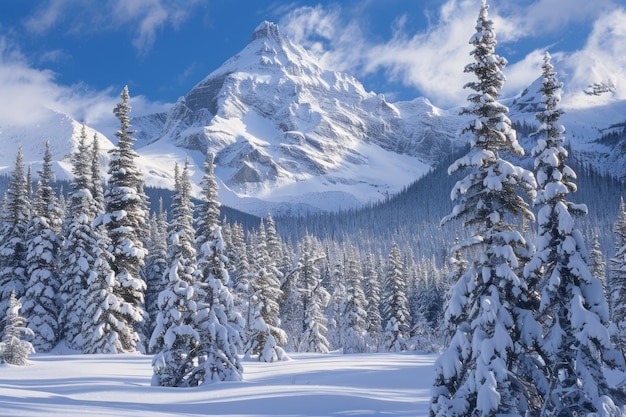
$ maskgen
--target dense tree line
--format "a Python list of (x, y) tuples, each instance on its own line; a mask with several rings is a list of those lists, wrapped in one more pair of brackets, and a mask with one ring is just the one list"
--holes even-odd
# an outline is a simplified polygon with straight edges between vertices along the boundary
[[(350, 243), (306, 235), (292, 244), (281, 237), (270, 214), (253, 228), (221, 218), (212, 155), (207, 155), (201, 200), (192, 199), (188, 165), (174, 167), (175, 191), (164, 196), (171, 204), (164, 206), (162, 197), (151, 214), (141, 174), (136, 167), (130, 118), (129, 94), (126, 87), (114, 112), (120, 121), (117, 147), (111, 151), (107, 182), (102, 178), (97, 137), (89, 138), (83, 128), (72, 159), (73, 179), (64, 196), (55, 181), (50, 151), (46, 144), (44, 160), (34, 191), (19, 150), (2, 206), (2, 316), (7, 340), (14, 340), (24, 319), (22, 352), (27, 353), (31, 344), (39, 353), (53, 350), (61, 340), (68, 348), (87, 353), (144, 352), (154, 354), (154, 385), (191, 386), (210, 381), (240, 379), (243, 370), (238, 355), (242, 354), (268, 362), (287, 359), (287, 351), (327, 352), (339, 349), (349, 352), (438, 348), (434, 331), (441, 323), (446, 271), (431, 258), (415, 260), (414, 252), (394, 243), (389, 253), (362, 249)], [(21, 319), (12, 319), (21, 299)]]

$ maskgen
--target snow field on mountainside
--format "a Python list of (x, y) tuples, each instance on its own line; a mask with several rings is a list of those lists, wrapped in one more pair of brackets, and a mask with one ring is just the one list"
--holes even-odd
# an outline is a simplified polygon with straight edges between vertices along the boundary
[(111, 355), (72, 355), (38, 354), (30, 356), (31, 365), (23, 367), (0, 365), (0, 416), (71, 416), (186, 416), (203, 415), (224, 416), (228, 415), (247, 416), (427, 416), (435, 356), (410, 352), (344, 355), (333, 353), (327, 355), (304, 353), (290, 353), (291, 361), (272, 363), (261, 363), (252, 360), (244, 361), (244, 378), (242, 382), (220, 383), (194, 388), (166, 388), (149, 386), (152, 374), (151, 356), (135, 354)]

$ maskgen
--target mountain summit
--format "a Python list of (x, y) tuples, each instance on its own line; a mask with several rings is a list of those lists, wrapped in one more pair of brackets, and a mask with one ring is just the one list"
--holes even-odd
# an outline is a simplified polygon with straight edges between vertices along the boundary
[(365, 91), (361, 83), (351, 76), (323, 68), (315, 57), (283, 36), (277, 24), (264, 22), (255, 29), (248, 45), (198, 84), (175, 104), (168, 113), (136, 119), (134, 126), (139, 129), (139, 152), (143, 155), (157, 154), (165, 147), (183, 149), (199, 162), (207, 151), (216, 153), (216, 173), (224, 185), (220, 193), (228, 204), (256, 214), (266, 214), (268, 209), (275, 212), (278, 205), (309, 210), (346, 208), (377, 200), (398, 191), (421, 176), (454, 147), (455, 118), (441, 116), (446, 114), (424, 99), (391, 104), (381, 95)]

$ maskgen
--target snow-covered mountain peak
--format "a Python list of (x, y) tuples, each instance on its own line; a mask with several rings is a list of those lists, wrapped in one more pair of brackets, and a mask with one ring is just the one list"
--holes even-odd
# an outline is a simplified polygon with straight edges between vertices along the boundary
[(280, 30), (277, 24), (268, 21), (264, 21), (258, 25), (251, 36), (251, 42), (252, 42), (258, 39), (271, 39), (277, 42), (281, 42), (282, 38), (280, 32)]
[[(216, 174), (223, 182), (222, 194), (226, 203), (259, 214), (267, 214), (267, 205), (286, 204), (304, 207), (308, 210), (347, 208), (382, 198), (401, 189), (419, 177), (451, 149), (456, 128), (441, 116), (442, 112), (424, 99), (396, 104), (388, 103), (383, 96), (365, 90), (360, 82), (350, 75), (324, 69), (314, 56), (282, 35), (278, 26), (264, 21), (254, 32), (248, 45), (198, 84), (184, 97), (179, 100), (168, 114), (135, 120), (143, 146), (139, 150), (140, 154), (158, 155), (164, 146), (187, 150), (199, 164), (208, 149), (216, 154)], [(241, 205), (251, 202), (252, 209)]]

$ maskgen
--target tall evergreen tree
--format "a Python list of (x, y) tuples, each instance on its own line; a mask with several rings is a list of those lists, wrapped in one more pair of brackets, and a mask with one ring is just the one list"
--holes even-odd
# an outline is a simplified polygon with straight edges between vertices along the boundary
[(108, 251), (109, 243), (104, 226), (94, 226), (94, 220), (99, 213), (102, 207), (93, 197), (94, 183), (100, 178), (99, 165), (96, 170), (90, 163), (93, 155), (88, 145), (86, 131), (83, 126), (76, 151), (72, 157), (73, 180), (68, 203), (68, 208), (63, 228), (64, 242), (61, 255), (62, 264), (60, 293), (63, 304), (60, 314), (60, 323), (63, 329), (66, 344), (69, 348), (80, 350), (86, 353), (114, 353), (122, 351), (118, 327), (118, 319), (126, 307), (123, 301), (113, 294), (114, 276), (110, 267), (112, 256)]
[[(302, 284), (301, 265), (297, 264), (293, 270), (287, 272), (284, 276), (280, 287), (283, 294), (280, 299), (279, 308), (282, 328), (286, 333), (288, 337), (288, 349), (295, 351), (299, 351), (303, 340), (304, 309), (303, 308), (306, 302), (301, 287)], [(299, 260), (302, 260), (303, 253), (300, 253)], [(301, 250), (305, 249), (301, 245)]]
[(461, 219), (471, 235), (460, 244), (466, 249), (472, 249), (474, 255), (470, 269), (457, 281), (446, 315), (453, 322), (459, 316), (465, 318), (458, 325), (449, 347), (436, 361), (431, 416), (498, 415), (524, 415), (526, 406), (526, 393), (520, 389), (514, 373), (518, 354), (527, 347), (515, 342), (525, 341), (532, 336), (520, 334), (533, 328), (538, 333), (538, 327), (529, 322), (519, 323), (532, 319), (532, 314), (523, 314), (523, 306), (529, 296), (526, 283), (516, 272), (520, 266), (520, 260), (528, 256), (528, 246), (514, 221), (520, 218), (531, 220), (535, 218), (520, 194), (526, 193), (533, 197), (535, 181), (531, 173), (502, 158), (506, 154), (523, 155), (507, 114), (508, 109), (497, 101), (505, 79), (502, 69), (507, 63), (505, 59), (495, 54), (496, 41), (493, 23), (488, 17), (488, 5), (483, 0), (476, 27), (476, 32), (471, 38), (473, 62), (465, 66), (465, 72), (474, 74), (477, 80), (468, 83), (465, 87), (475, 91), (468, 96), (469, 105), (461, 112), (472, 117), (461, 129), (461, 135), (469, 132), (471, 148), (469, 153), (452, 164), (448, 170), (450, 174), (466, 168), (470, 171), (467, 176), (456, 183), (450, 196), (457, 201), (452, 212), (441, 221), (446, 223), (454, 219)]
[(170, 266), (166, 274), (169, 280), (167, 286), (159, 295), (158, 302), (160, 311), (157, 317), (156, 325), (149, 344), (149, 350), (158, 352), (153, 359), (153, 372), (152, 385), (159, 386), (180, 387), (197, 385), (199, 381), (194, 376), (195, 369), (200, 360), (200, 348), (201, 338), (197, 326), (198, 304), (197, 282), (199, 275), (196, 263), (196, 252), (194, 246), (194, 229), (189, 227), (193, 221), (193, 209), (190, 193), (191, 186), (186, 167), (181, 175), (176, 164), (175, 173), (175, 192), (172, 203), (172, 223), (168, 237), (169, 244), (168, 261)]
[(132, 147), (135, 140), (132, 136), (134, 132), (130, 128), (130, 110), (128, 88), (124, 87), (121, 96), (122, 101), (115, 107), (114, 113), (120, 122), (120, 128), (115, 134), (118, 140), (117, 146), (110, 151), (109, 174), (108, 187), (105, 193), (105, 211), (102, 221), (106, 226), (111, 242), (111, 252), (115, 258), (111, 266), (115, 274), (116, 284), (113, 290), (131, 307), (125, 314), (121, 324), (133, 330), (121, 332), (130, 335), (129, 339), (121, 341), (124, 351), (135, 351), (140, 340), (141, 323), (145, 320), (144, 302), (145, 282), (139, 273), (143, 266), (146, 252), (142, 242), (141, 235), (146, 227), (147, 216), (146, 197), (143, 190), (143, 176), (137, 167), (135, 161), (137, 155)]
[[(125, 351), (124, 342), (134, 337), (134, 328), (118, 325), (126, 320), (125, 313), (133, 309), (132, 303), (123, 299), (121, 294), (114, 289), (118, 284), (115, 278), (115, 274), (112, 268), (115, 259), (110, 251), (112, 247), (107, 228), (100, 220), (105, 210), (105, 204), (104, 187), (100, 164), (100, 151), (98, 135), (94, 134), (91, 148), (90, 171), (91, 175), (89, 187), (91, 194), (91, 199), (90, 203), (95, 217), (93, 232), (96, 244), (91, 274), (87, 277), (87, 288), (85, 300), (86, 313), (82, 325), (83, 353), (120, 353)], [(147, 326), (142, 328), (146, 330)]]
[(326, 248), (326, 264), (322, 272), (322, 283), (331, 296), (330, 301), (326, 309), (326, 314), (328, 321), (328, 330), (327, 337), (330, 343), (332, 349), (337, 349), (342, 348), (343, 344), (342, 338), (341, 319), (344, 299), (346, 296), (346, 275), (344, 270), (345, 258), (342, 252), (340, 256), (331, 258), (330, 248)]
[(0, 232), (0, 320), (2, 320), (9, 306), (11, 293), (15, 291), (15, 297), (19, 299), (23, 296), (27, 282), (26, 265), (27, 243), (26, 239), (30, 216), (30, 201), (27, 182), (24, 172), (24, 166), (22, 150), (20, 145), (16, 156), (14, 169), (10, 179), (3, 206), (4, 212)]
[(380, 346), (380, 336), (382, 331), (381, 300), (381, 292), (380, 277), (376, 266), (376, 262), (374, 254), (368, 253), (365, 258), (363, 267), (364, 285), (364, 291), (365, 297), (368, 302), (366, 311), (367, 313), (367, 330), (368, 336), (367, 338), (368, 348), (373, 351), (377, 351)]
[(145, 308), (148, 318), (148, 330), (150, 335), (154, 330), (155, 322), (159, 311), (158, 304), (158, 296), (165, 288), (167, 284), (168, 278), (165, 274), (168, 267), (167, 260), (167, 214), (163, 208), (163, 200), (160, 198), (158, 211), (152, 214), (149, 221), (150, 233), (149, 245), (147, 245), (148, 253), (145, 263), (146, 283), (145, 304)]
[(49, 141), (46, 141), (43, 166), (39, 174), (31, 221), (28, 232), (27, 271), (29, 278), (25, 294), (22, 298), (22, 313), (34, 335), (31, 341), (35, 349), (39, 352), (49, 352), (55, 345), (60, 335), (59, 322), (59, 311), (60, 307), (57, 302), (60, 285), (58, 270), (61, 242), (60, 234), (62, 222), (58, 199), (52, 185), (55, 180), (53, 169)]
[(63, 228), (64, 242), (61, 250), (60, 277), (61, 284), (59, 289), (62, 303), (59, 319), (66, 345), (73, 349), (82, 349), (82, 345), (78, 338), (80, 334), (86, 306), (87, 288), (87, 281), (96, 258), (94, 254), (98, 245), (98, 237), (92, 223), (97, 213), (91, 191), (91, 175), (88, 161), (90, 160), (85, 127), (83, 125), (77, 148), (72, 157), (72, 170), (73, 176), (72, 189), (69, 195), (68, 207)]
[(267, 239), (264, 222), (262, 220), (259, 229), (252, 241), (252, 265), (253, 275), (251, 279), (252, 299), (249, 307), (250, 313), (250, 319), (247, 324), (248, 333), (246, 337), (246, 351), (251, 354), (256, 355), (260, 361), (271, 362), (288, 358), (282, 348), (287, 342), (286, 333), (282, 330), (280, 321), (279, 302), (282, 295), (279, 278), (274, 265), (274, 261), (270, 260), (267, 248)]
[(341, 341), (344, 352), (349, 353), (361, 353), (365, 351), (365, 338), (367, 331), (367, 325), (366, 321), (367, 315), (367, 302), (361, 284), (363, 277), (360, 261), (360, 256), (356, 248), (351, 247), (347, 259), (346, 280), (345, 293), (341, 305), (341, 315), (339, 320), (341, 336)]
[[(91, 185), (90, 189), (94, 203), (94, 209), (96, 210), (96, 214), (98, 215), (104, 212), (105, 203), (104, 198), (104, 187), (100, 162), (100, 151), (99, 140), (97, 134), (94, 134), (92, 141), (90, 165), (91, 179)], [(85, 150), (84, 158), (88, 158), (88, 154)]]
[(215, 227), (219, 224), (220, 208), (220, 204), (218, 200), (218, 191), (219, 187), (215, 175), (215, 157), (213, 153), (208, 152), (203, 166), (204, 170), (204, 174), (201, 181), (203, 202), (197, 222), (197, 244), (200, 245), (204, 244), (212, 234)]
[(243, 368), (236, 351), (242, 348), (243, 319), (235, 308), (234, 299), (229, 287), (230, 279), (226, 264), (228, 260), (225, 255), (225, 248), (218, 220), (219, 210), (217, 182), (214, 175), (214, 156), (209, 152), (204, 165), (204, 174), (202, 182), (204, 199), (199, 211), (199, 225), (196, 245), (199, 249), (198, 265), (201, 275), (201, 290), (205, 316), (199, 318), (199, 326), (201, 334), (200, 352), (201, 360), (194, 377), (205, 382), (228, 381), (238, 381), (242, 379)]
[(385, 335), (384, 348), (388, 351), (401, 351), (407, 349), (407, 340), (410, 328), (409, 324), (410, 314), (409, 316), (408, 301), (406, 296), (407, 288), (405, 280), (404, 265), (402, 261), (399, 245), (395, 242), (392, 242), (392, 247), (389, 257), (387, 267), (387, 274), (385, 280), (385, 291), (386, 299), (383, 300), (383, 322), (385, 326)]
[(327, 320), (324, 314), (324, 310), (330, 300), (330, 296), (326, 290), (321, 284), (322, 279), (318, 265), (324, 258), (324, 254), (318, 248), (315, 240), (313, 236), (307, 234), (303, 239), (300, 259), (298, 265), (298, 273), (301, 284), (300, 293), (301, 293), (303, 317), (301, 346), (304, 351), (311, 352), (328, 353), (330, 345), (326, 335), (327, 329), (326, 324)]
[(251, 279), (252, 275), (248, 258), (248, 246), (242, 224), (235, 223), (232, 227), (232, 245), (231, 256), (233, 256), (232, 263), (233, 275), (231, 284), (233, 293), (235, 308), (244, 318), (244, 334), (243, 338), (245, 343), (245, 335), (247, 326), (250, 320), (249, 314), (251, 310), (249, 308), (252, 295)]
[(586, 206), (569, 202), (566, 197), (576, 190), (576, 173), (564, 163), (569, 153), (563, 146), (563, 127), (557, 123), (563, 112), (558, 107), (562, 85), (557, 79), (551, 63), (550, 54), (545, 53), (543, 68), (542, 104), (544, 108), (535, 115), (541, 126), (536, 133), (538, 143), (533, 149), (538, 187), (535, 205), (539, 207), (536, 252), (526, 269), (529, 277), (537, 276), (544, 283), (539, 313), (545, 328), (543, 342), (547, 353), (550, 388), (545, 399), (544, 414), (556, 416), (597, 412), (619, 415), (619, 411), (612, 401), (607, 382), (602, 371), (603, 364), (614, 366), (623, 361), (612, 346), (607, 328), (609, 315), (601, 281), (591, 274), (582, 235), (574, 226), (573, 216), (586, 214)]

